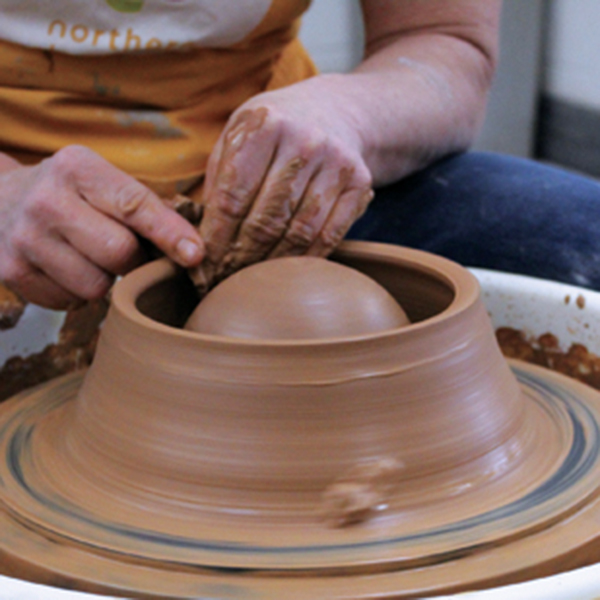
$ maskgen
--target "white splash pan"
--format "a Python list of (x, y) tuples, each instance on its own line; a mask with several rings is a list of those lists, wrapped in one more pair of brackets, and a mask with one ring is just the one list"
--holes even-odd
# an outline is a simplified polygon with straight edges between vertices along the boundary
[(9, 358), (16, 356), (28, 356), (40, 352), (49, 344), (57, 343), (60, 330), (65, 321), (66, 313), (61, 311), (53, 311), (29, 304), (25, 309), (16, 327), (8, 330), (0, 331), (0, 369)]
[[(534, 337), (551, 331), (559, 340), (562, 348), (566, 350), (572, 342), (582, 343), (592, 352), (600, 355), (600, 336), (595, 335), (600, 329), (600, 293), (563, 284), (527, 277), (479, 269), (471, 269), (481, 283), (483, 298), (495, 328), (506, 326), (522, 330)], [(499, 588), (440, 597), (436, 600), (557, 600), (598, 600), (600, 596), (600, 564), (544, 578)], [(64, 317), (63, 313), (52, 314), (33, 308), (12, 332), (0, 332), (0, 365), (19, 348), (39, 350), (56, 337), (57, 328)], [(57, 589), (0, 576), (0, 597), (4, 600), (93, 600), (114, 598)]]

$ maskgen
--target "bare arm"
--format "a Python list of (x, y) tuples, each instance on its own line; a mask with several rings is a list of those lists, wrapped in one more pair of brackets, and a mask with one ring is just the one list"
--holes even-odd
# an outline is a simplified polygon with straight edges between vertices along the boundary
[(366, 34), (366, 51), (364, 60), (342, 85), (356, 98), (357, 107), (354, 113), (362, 140), (365, 159), (373, 175), (375, 185), (390, 182), (428, 163), (447, 152), (466, 149), (472, 142), (483, 119), (486, 99), (497, 61), (497, 35), (500, 7), (500, 0), (363, 0)]
[(200, 232), (206, 244), (207, 258), (197, 273), (197, 282), (202, 286), (251, 262), (287, 254), (325, 255), (332, 251), (372, 199), (371, 188), (397, 180), (450, 152), (465, 149), (473, 139), (483, 115), (487, 93), (495, 66), (499, 0), (363, 0), (366, 28), (366, 59), (350, 74), (323, 74), (283, 89), (261, 94), (244, 103), (232, 116), (210, 158), (206, 182), (205, 213)]

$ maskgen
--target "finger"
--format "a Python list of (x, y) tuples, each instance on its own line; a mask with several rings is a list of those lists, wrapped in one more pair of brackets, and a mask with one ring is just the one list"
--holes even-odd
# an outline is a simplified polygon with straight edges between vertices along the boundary
[(315, 256), (326, 256), (332, 252), (340, 243), (354, 222), (363, 214), (374, 195), (372, 189), (352, 189), (348, 190), (341, 195), (336, 203), (327, 220), (313, 243), (306, 251), (306, 255)]
[(31, 276), (28, 282), (26, 294), (30, 301), (44, 308), (55, 310), (68, 310), (80, 306), (82, 302), (80, 298), (64, 289), (42, 273), (36, 273)]
[(35, 244), (23, 249), (23, 256), (33, 268), (32, 272), (40, 272), (55, 283), (55, 285), (77, 298), (89, 300), (103, 297), (108, 292), (115, 278), (91, 262), (60, 237), (41, 237)]
[(139, 182), (87, 149), (77, 148), (77, 160), (80, 167), (75, 174), (75, 183), (77, 191), (91, 206), (130, 228), (151, 241), (169, 257), (183, 266), (190, 266), (200, 262), (204, 254), (203, 244), (196, 229), (182, 217), (164, 205), (158, 196)]
[(226, 129), (219, 137), (210, 154), (207, 163), (205, 177), (203, 182), (202, 199), (202, 204), (206, 205), (206, 199), (212, 195), (212, 192), (218, 171), (222, 154), (223, 154), (223, 148)]
[(86, 257), (92, 263), (109, 273), (116, 275), (123, 275), (142, 263), (146, 257), (137, 237), (132, 231), (112, 218), (100, 213), (86, 202), (77, 201), (69, 216), (58, 223), (57, 230), (71, 246)]
[[(277, 160), (272, 166), (260, 192), (249, 213), (239, 230), (238, 236), (230, 251), (223, 260), (225, 270), (234, 271), (245, 265), (259, 261), (267, 255), (285, 234), (301, 203), (318, 205), (320, 203), (317, 197), (308, 193), (311, 200), (306, 200), (306, 190), (313, 187), (311, 182), (321, 158), (313, 153), (312, 160), (299, 155), (286, 160)], [(307, 157), (312, 153), (306, 152)]]
[(217, 264), (221, 262), (236, 236), (241, 223), (248, 213), (262, 185), (264, 176), (267, 172), (275, 154), (278, 142), (278, 134), (267, 122), (267, 110), (263, 108), (253, 110), (246, 110), (237, 115), (222, 136), (222, 140), (211, 157), (211, 164), (207, 178), (204, 213), (200, 229), (200, 234), (205, 243), (208, 261)]
[(22, 297), (35, 304), (45, 308), (56, 310), (64, 310), (81, 304), (81, 299), (58, 284), (42, 272), (23, 263), (19, 266), (14, 268), (13, 270), (4, 281), (9, 288)]
[(281, 240), (272, 250), (269, 257), (274, 258), (280, 256), (305, 254), (314, 243), (328, 219), (330, 214), (347, 186), (352, 174), (352, 169), (345, 168), (337, 169), (329, 168), (321, 171), (311, 183), (287, 230)]
[[(200, 264), (188, 269), (189, 276), (201, 298), (211, 288), (215, 279), (217, 266), (216, 261), (216, 245), (213, 244), (211, 231), (212, 227), (208, 225), (213, 216), (206, 216), (210, 209), (207, 210), (207, 198), (211, 197), (211, 191), (214, 187), (213, 183), (216, 178), (221, 157), (223, 150), (223, 141), (224, 137), (222, 134), (217, 141), (208, 159), (206, 175), (204, 181), (202, 196), (203, 213), (203, 217), (200, 223), (199, 231), (204, 243), (206, 255)], [(215, 254), (215, 262), (210, 258)]]

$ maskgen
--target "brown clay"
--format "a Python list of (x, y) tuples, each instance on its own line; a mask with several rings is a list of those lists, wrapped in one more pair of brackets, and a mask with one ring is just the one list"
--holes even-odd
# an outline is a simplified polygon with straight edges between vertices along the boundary
[(535, 338), (528, 336), (525, 332), (507, 327), (501, 327), (496, 332), (496, 336), (501, 349), (505, 356), (545, 367), (582, 382), (600, 391), (600, 357), (589, 351), (585, 345), (578, 343), (572, 343), (565, 351), (561, 347), (560, 340), (554, 335), (548, 332)]
[(1, 479), (0, 549), (30, 577), (42, 581), (62, 581), (75, 588), (143, 597), (193, 598), (198, 597), (315, 598), (412, 597), (499, 584), (547, 574), (594, 560), (600, 545), (595, 525), (600, 515), (600, 395), (590, 388), (534, 366), (508, 365), (501, 356), (474, 277), (457, 265), (421, 252), (376, 244), (348, 243), (336, 254), (335, 261), (355, 267), (382, 285), (405, 310), (412, 324), (368, 333), (312, 339), (248, 339), (180, 330), (191, 311), (188, 278), (165, 259), (140, 268), (117, 284), (93, 365), (84, 377), (75, 374), (11, 400), (0, 414)]
[(291, 340), (310, 339), (324, 339), (361, 335), (395, 329), (409, 323), (407, 316), (392, 295), (375, 281), (354, 269), (322, 258), (312, 257), (284, 257), (270, 260), (250, 266), (232, 275), (217, 286), (203, 299), (187, 321), (185, 329), (206, 334), (260, 340), (283, 339)]
[(321, 511), (326, 522), (335, 527), (340, 527), (360, 523), (373, 517), (374, 511), (385, 510), (399, 481), (403, 464), (392, 458), (380, 458), (356, 464), (352, 467), (336, 481), (329, 485), (323, 493)]

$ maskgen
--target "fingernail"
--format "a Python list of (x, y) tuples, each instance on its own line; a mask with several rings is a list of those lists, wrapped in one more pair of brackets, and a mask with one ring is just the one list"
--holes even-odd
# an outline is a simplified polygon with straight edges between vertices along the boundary
[(199, 244), (189, 239), (185, 238), (179, 241), (176, 247), (176, 251), (179, 256), (187, 263), (193, 263), (201, 258), (201, 250)]

